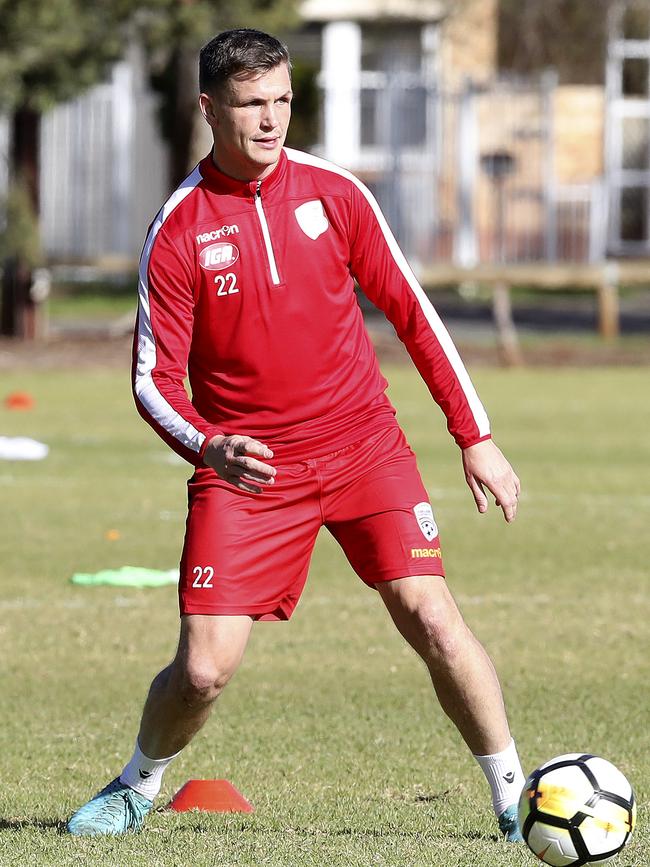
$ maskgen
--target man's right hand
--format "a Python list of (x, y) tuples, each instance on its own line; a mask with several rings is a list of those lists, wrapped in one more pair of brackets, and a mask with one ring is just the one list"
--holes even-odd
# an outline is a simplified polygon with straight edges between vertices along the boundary
[(256, 458), (273, 458), (273, 452), (263, 444), (248, 436), (239, 435), (223, 436), (217, 435), (211, 439), (204, 453), (203, 460), (206, 465), (212, 467), (223, 480), (242, 490), (252, 493), (260, 493), (265, 486), (274, 484), (276, 469)]

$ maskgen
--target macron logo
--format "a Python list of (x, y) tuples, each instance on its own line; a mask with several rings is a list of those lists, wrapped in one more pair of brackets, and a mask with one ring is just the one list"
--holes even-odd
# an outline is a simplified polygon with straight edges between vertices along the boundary
[(239, 234), (239, 227), (236, 225), (229, 225), (208, 232), (196, 235), (196, 242), (199, 244), (206, 243), (210, 241), (216, 241), (223, 237), (229, 236), (233, 234)]
[(433, 558), (442, 559), (441, 548), (411, 548), (411, 557), (415, 559), (426, 558)]

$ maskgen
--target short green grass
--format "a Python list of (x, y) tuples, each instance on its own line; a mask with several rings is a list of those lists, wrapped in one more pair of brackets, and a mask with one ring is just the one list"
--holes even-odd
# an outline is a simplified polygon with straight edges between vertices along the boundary
[(90, 295), (86, 297), (54, 297), (47, 302), (47, 309), (50, 322), (54, 325), (83, 322), (100, 325), (122, 317), (131, 312), (135, 313), (135, 304), (132, 298), (119, 295), (113, 296), (98, 296)]
[[(142, 834), (119, 839), (75, 839), (60, 833), (66, 816), (117, 773), (131, 750), (148, 681), (174, 652), (178, 615), (174, 589), (136, 590), (73, 587), (71, 573), (129, 564), (171, 568), (177, 560), (183, 530), (186, 471), (138, 418), (130, 402), (127, 372), (12, 372), (3, 374), (2, 395), (16, 389), (32, 392), (37, 404), (31, 412), (0, 410), (0, 433), (37, 437), (51, 446), (49, 459), (37, 464), (0, 462), (0, 649), (3, 670), (0, 739), (0, 866), (38, 865), (304, 865), (308, 867), (503, 867), (538, 863), (526, 849), (499, 841), (482, 776), (433, 698), (423, 667), (393, 630), (376, 594), (360, 585), (330, 537), (321, 534), (303, 601), (290, 623), (256, 626), (243, 666), (223, 696), (213, 719), (167, 773), (161, 805), (189, 778), (227, 778), (256, 805), (252, 815), (154, 813)], [(495, 437), (521, 474), (524, 492), (519, 519), (508, 527), (496, 511), (479, 518), (462, 480), (458, 451), (444, 431), (444, 421), (410, 367), (387, 368), (400, 418), (418, 455), (441, 529), (448, 579), (471, 626), (490, 650), (501, 675), (513, 728), (526, 770), (561, 752), (589, 749), (618, 763), (635, 785), (640, 806), (638, 830), (618, 865), (648, 865), (650, 606), (647, 590), (650, 504), (648, 370), (476, 371), (475, 380), (493, 418)], [(105, 538), (108, 530), (120, 532), (116, 542)]]
[(81, 322), (99, 325), (124, 316), (131, 312), (135, 313), (136, 299), (133, 291), (137, 285), (137, 274), (133, 274), (117, 282), (107, 283), (95, 282), (71, 284), (67, 283), (54, 283), (51, 294), (46, 303), (46, 315), (52, 325), (62, 325)]

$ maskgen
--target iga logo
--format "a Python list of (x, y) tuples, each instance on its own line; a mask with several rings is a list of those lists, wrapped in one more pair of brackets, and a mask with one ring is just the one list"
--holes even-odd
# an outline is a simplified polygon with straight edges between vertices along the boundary
[(216, 271), (226, 269), (235, 263), (239, 257), (239, 250), (236, 245), (222, 242), (213, 244), (201, 251), (200, 256), (200, 263), (203, 268)]

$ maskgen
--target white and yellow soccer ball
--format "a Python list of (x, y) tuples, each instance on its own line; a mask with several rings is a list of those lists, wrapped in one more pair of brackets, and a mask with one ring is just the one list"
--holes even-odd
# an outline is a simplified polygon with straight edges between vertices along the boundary
[(602, 758), (587, 754), (574, 753), (560, 756), (548, 761), (531, 773), (526, 782), (519, 801), (519, 821), (524, 839), (529, 847), (540, 860), (553, 867), (581, 867), (585, 865), (600, 865), (611, 861), (626, 845), (634, 828), (636, 817), (636, 806), (633, 790), (627, 779), (614, 765)]

